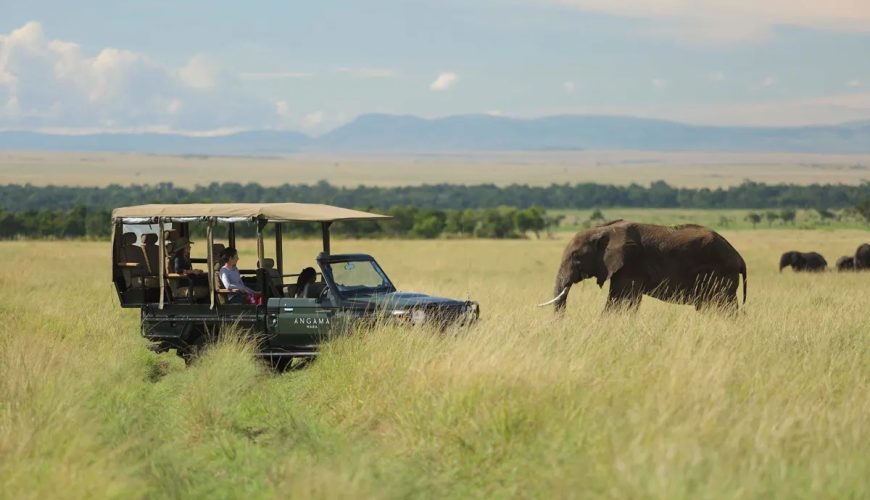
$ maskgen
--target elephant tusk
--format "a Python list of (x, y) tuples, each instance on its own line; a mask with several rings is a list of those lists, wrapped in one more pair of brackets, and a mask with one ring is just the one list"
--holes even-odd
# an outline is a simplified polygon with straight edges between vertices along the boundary
[(564, 296), (566, 295), (568, 291), (568, 287), (565, 287), (560, 294), (555, 297), (549, 301), (544, 303), (538, 304), (538, 307), (544, 307), (550, 305), (559, 300)]

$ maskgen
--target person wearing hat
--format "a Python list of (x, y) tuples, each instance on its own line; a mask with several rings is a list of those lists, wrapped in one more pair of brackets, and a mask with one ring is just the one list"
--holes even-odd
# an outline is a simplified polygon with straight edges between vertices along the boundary
[(181, 237), (175, 243), (176, 249), (170, 263), (170, 271), (174, 273), (181, 274), (189, 278), (193, 286), (208, 286), (208, 282), (202, 270), (197, 269), (193, 269), (190, 259), (191, 246), (192, 242), (186, 237)]

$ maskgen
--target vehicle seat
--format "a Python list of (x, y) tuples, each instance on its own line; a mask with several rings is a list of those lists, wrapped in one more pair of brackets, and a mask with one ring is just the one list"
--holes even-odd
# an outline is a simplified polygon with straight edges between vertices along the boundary
[(275, 297), (280, 297), (284, 296), (284, 290), (285, 286), (283, 283), (283, 279), (280, 272), (274, 267), (274, 259), (268, 258), (264, 258), (259, 267), (264, 271), (267, 280), (266, 287), (271, 291), (270, 296)]
[[(172, 249), (173, 245), (167, 245), (163, 265), (164, 274), (170, 292), (170, 296), (174, 299), (185, 299), (188, 301), (196, 301), (208, 298), (209, 288), (201, 286), (191, 286), (190, 279), (182, 275), (170, 272), (170, 264), (173, 254)], [(159, 249), (157, 242), (157, 234), (151, 233), (144, 235), (144, 250), (149, 266), (150, 271), (159, 283), (159, 278), (156, 277), (158, 273)], [(171, 233), (174, 231), (165, 231), (164, 234)]]
[(215, 263), (219, 263), (221, 255), (226, 248), (224, 244), (218, 243), (213, 243), (212, 248), (212, 253)]
[(228, 296), (232, 293), (229, 289), (224, 288), (224, 286), (220, 279), (220, 269), (222, 266), (219, 262), (215, 262), (212, 274), (212, 278), (214, 283), (214, 288), (218, 304), (226, 304)]
[(159, 258), (159, 249), (157, 245), (158, 235), (153, 233), (143, 234), (143, 239), (141, 251), (144, 256), (148, 271), (148, 274), (152, 276), (158, 276), (159, 272), (158, 262)]
[(138, 238), (136, 234), (132, 232), (123, 233), (122, 240), (122, 244), (119, 257), (122, 264), (135, 265), (135, 267), (122, 267), (121, 272), (127, 288), (141, 288), (146, 287), (145, 279), (148, 274), (147, 265), (142, 249), (136, 243)]
[[(178, 279), (169, 279), (170, 289), (174, 298), (182, 298), (195, 301), (207, 299), (209, 295), (209, 287), (187, 285), (180, 283)], [(173, 281), (178, 285), (173, 289), (172, 286)]]
[(179, 238), (178, 229), (173, 229), (169, 230), (164, 230), (164, 240), (166, 247), (166, 254), (172, 254), (176, 251), (175, 244)]
[(146, 273), (145, 284), (147, 288), (159, 288), (159, 270), (158, 266), (159, 254), (159, 248), (157, 244), (158, 235), (154, 233), (143, 234), (142, 241), (142, 245), (140, 251), (145, 260)]

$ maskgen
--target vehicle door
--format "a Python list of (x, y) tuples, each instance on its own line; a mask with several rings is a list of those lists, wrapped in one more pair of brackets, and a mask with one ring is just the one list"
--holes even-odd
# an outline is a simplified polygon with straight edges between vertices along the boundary
[(270, 298), (267, 304), (267, 331), (269, 335), (269, 343), (274, 347), (286, 348), (312, 346), (317, 344), (328, 338), (334, 326), (336, 309), (328, 302), (324, 303), (315, 298)]

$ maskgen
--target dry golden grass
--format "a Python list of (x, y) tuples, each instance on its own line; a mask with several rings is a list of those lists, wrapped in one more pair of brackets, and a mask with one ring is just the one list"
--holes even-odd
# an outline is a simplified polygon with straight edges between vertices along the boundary
[[(748, 261), (749, 301), (735, 320), (645, 298), (637, 314), (600, 316), (606, 292), (589, 282), (574, 287), (563, 319), (533, 305), (550, 297), (553, 277), (565, 239), (533, 241), (334, 241), (334, 252), (359, 251), (373, 253), (400, 288), (480, 300), (483, 320), (471, 331), (440, 334), (423, 329), (380, 328), (329, 343), (320, 359), (304, 370), (274, 376), (252, 360), (245, 342), (225, 342), (188, 369), (175, 356), (148, 353), (138, 332), (138, 311), (119, 309), (109, 281), (108, 245), (104, 242), (0, 242), (0, 456), (0, 496), (11, 498), (84, 497), (287, 497), (347, 498), (448, 497), (768, 498), (772, 497), (863, 498), (870, 496), (870, 317), (867, 310), (870, 274), (779, 274), (776, 267), (780, 251), (795, 249), (820, 251), (831, 261), (869, 239), (867, 231), (756, 231), (724, 233)], [(318, 241), (286, 242), (289, 269), (311, 264)], [(242, 266), (253, 261), (253, 244), (242, 242)]]
[(634, 182), (646, 185), (655, 180), (664, 180), (673, 185), (684, 187), (722, 187), (735, 185), (749, 179), (760, 182), (805, 184), (820, 183), (858, 184), (870, 180), (870, 155), (832, 155), (755, 153), (612, 151), (524, 152), (412, 155), (329, 155), (299, 154), (282, 157), (217, 157), (98, 153), (4, 152), (0, 152), (0, 184), (103, 186), (114, 183), (123, 185), (168, 182), (187, 187), (214, 182), (256, 182), (266, 185), (310, 183), (326, 180), (335, 185), (353, 187), (358, 185), (397, 186), (440, 183), (465, 184), (493, 183), (499, 185), (513, 184), (546, 185), (557, 183), (593, 182), (622, 185)]

